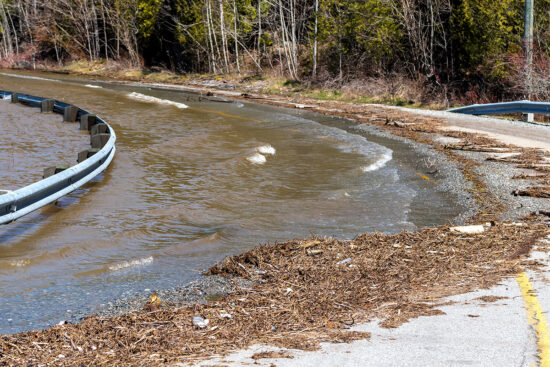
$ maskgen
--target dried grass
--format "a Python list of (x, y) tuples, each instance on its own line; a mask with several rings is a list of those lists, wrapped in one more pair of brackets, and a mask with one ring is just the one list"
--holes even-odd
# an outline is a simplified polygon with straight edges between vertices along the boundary
[(480, 296), (482, 297), (475, 298), (475, 300), (479, 300), (486, 303), (491, 303), (499, 301), (499, 300), (508, 299), (508, 297), (500, 296)]

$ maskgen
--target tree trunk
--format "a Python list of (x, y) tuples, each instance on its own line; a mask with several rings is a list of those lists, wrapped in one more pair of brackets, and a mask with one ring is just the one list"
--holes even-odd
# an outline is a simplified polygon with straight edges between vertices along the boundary
[(100, 0), (101, 11), (102, 19), (103, 30), (104, 46), (105, 58), (107, 61), (109, 60), (108, 49), (107, 28), (106, 17), (105, 18), (106, 9), (103, 0)]
[(239, 53), (238, 44), (237, 22), (237, 14), (236, 0), (233, 0), (234, 23), (234, 35), (235, 53), (236, 65), (237, 69), (237, 73), (240, 75)]
[(209, 14), (210, 24), (212, 31), (213, 38), (216, 51), (217, 51), (217, 59), (221, 59), (221, 54), (220, 52), (216, 34), (215, 33), (214, 28), (215, 30), (214, 26), (212, 14), (212, 10), (210, 0), (208, 0), (208, 6)]
[(210, 1), (208, 0), (206, 3), (206, 20), (208, 39), (209, 51), (210, 49), (209, 56), (210, 72), (217, 73), (216, 63), (216, 59), (213, 41), (212, 38), (212, 31), (210, 19)]
[(257, 0), (257, 8), (258, 28), (257, 51), (257, 64), (261, 66), (261, 45), (262, 29), (261, 8), (261, 0)]
[(4, 57), (9, 57), (13, 55), (13, 42), (11, 36), (11, 31), (4, 5), (4, 1), (0, 0), (0, 17), (1, 25), (3, 29), (2, 35), (2, 39), (4, 51)]
[(225, 68), (225, 72), (228, 74), (229, 70), (228, 49), (225, 28), (224, 10), (223, 1), (225, 0), (219, 0), (220, 15), (220, 27), (222, 42), (222, 49), (224, 60)]

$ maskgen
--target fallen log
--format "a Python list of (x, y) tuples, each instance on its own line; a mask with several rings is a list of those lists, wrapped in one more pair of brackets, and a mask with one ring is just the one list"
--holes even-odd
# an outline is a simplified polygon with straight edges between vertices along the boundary
[(515, 196), (524, 196), (540, 198), (550, 198), (550, 187), (530, 187), (530, 188), (523, 190), (516, 190), (511, 193)]
[(483, 152), (494, 153), (496, 152), (501, 153), (505, 153), (510, 151), (506, 148), (498, 147), (495, 146), (481, 145), (466, 143), (457, 143), (455, 144), (445, 144), (443, 149), (454, 150), (470, 151), (477, 152)]
[(514, 179), (519, 179), (534, 180), (543, 179), (547, 177), (547, 175), (541, 174), (529, 174), (523, 173), (521, 174), (515, 175), (511, 178)]

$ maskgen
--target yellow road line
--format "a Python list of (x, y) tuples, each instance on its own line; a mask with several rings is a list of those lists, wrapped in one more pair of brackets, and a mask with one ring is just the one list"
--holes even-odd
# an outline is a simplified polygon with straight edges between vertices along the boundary
[(539, 353), (540, 367), (550, 367), (550, 329), (541, 305), (531, 284), (526, 273), (524, 272), (516, 276), (517, 282), (521, 290), (523, 296), (529, 324), (534, 328), (537, 340), (537, 345)]
[(263, 121), (259, 120), (242, 116), (235, 115), (213, 110), (206, 109), (194, 107), (189, 107), (190, 110), (197, 110), (202, 112), (213, 113), (228, 117), (239, 119), (252, 121), (257, 122), (261, 122)]
[(426, 180), (431, 181), (436, 185), (438, 185), (438, 182), (434, 181), (430, 178), (418, 172), (416, 174), (422, 178)]

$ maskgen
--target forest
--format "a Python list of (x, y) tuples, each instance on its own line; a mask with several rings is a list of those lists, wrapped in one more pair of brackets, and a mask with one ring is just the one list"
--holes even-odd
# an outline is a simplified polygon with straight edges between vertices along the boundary
[(524, 4), (522, 0), (175, 0), (0, 0), (0, 66), (34, 68), (38, 65), (60, 66), (78, 60), (117, 63), (122, 67), (161, 70), (179, 73), (256, 76), (278, 75), (289, 80), (332, 86), (362, 81), (368, 86), (377, 81), (387, 85), (411, 82), (422, 89), (424, 95), (473, 103), (528, 97), (534, 100), (550, 99), (550, 0), (534, 0), (534, 21), (532, 82), (527, 86), (523, 46)]

